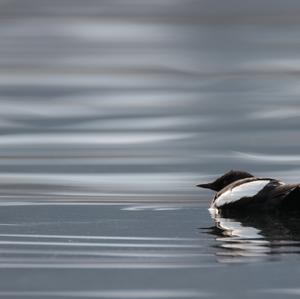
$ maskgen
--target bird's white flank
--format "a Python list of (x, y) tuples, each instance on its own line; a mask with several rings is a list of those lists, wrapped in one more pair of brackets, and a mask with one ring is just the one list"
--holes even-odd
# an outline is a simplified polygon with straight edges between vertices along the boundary
[(256, 180), (239, 185), (222, 193), (218, 196), (213, 204), (214, 207), (218, 208), (223, 206), (224, 205), (235, 202), (245, 197), (252, 197), (259, 193), (270, 181), (271, 180)]

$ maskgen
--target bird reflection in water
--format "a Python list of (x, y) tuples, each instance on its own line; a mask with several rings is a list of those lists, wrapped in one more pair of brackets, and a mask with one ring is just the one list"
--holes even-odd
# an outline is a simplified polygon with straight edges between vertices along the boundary
[(218, 262), (230, 263), (259, 261), (266, 260), (270, 261), (279, 260), (283, 255), (300, 253), (300, 211), (295, 211), (287, 213), (277, 212), (268, 213), (266, 212), (261, 213), (258, 211), (255, 213), (250, 214), (232, 211), (224, 211), (210, 210), (211, 216), (215, 222), (215, 226), (209, 228), (207, 232), (215, 236), (218, 244), (212, 246), (216, 248), (216, 254)]

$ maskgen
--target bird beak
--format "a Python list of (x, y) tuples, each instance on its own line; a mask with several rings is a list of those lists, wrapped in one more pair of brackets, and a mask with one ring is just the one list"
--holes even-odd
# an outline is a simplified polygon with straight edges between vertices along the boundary
[(197, 187), (208, 189), (212, 189), (213, 191), (213, 188), (212, 183), (207, 183), (203, 184), (198, 184)]

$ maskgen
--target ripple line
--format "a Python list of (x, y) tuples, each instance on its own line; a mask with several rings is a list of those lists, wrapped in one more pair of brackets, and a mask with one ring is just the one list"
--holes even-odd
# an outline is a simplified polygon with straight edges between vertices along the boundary
[(181, 238), (159, 237), (145, 237), (123, 236), (97, 236), (75, 235), (61, 235), (41, 234), (0, 234), (0, 237), (7, 237), (28, 238), (44, 238), (65, 239), (78, 239), (105, 240), (139, 240), (168, 241), (199, 241), (199, 239), (195, 238)]
[(201, 245), (187, 244), (144, 244), (146, 243), (141, 244), (117, 243), (94, 243), (84, 242), (80, 243), (70, 242), (53, 242), (31, 241), (2, 241), (4, 240), (0, 241), (0, 245), (23, 245), (46, 246), (65, 246), (70, 247), (68, 246), (75, 247), (126, 247), (149, 248), (198, 248), (202, 247)]
[(0, 263), (0, 269), (182, 269), (205, 268), (209, 268), (218, 267), (221, 265), (206, 264), (184, 263), (155, 263), (151, 262), (147, 263), (119, 263), (119, 261), (116, 263), (94, 263), (96, 262), (90, 263), (63, 263), (65, 264), (59, 263)]
[(195, 298), (204, 296), (208, 296), (210, 294), (197, 290), (171, 289), (165, 289), (159, 290), (155, 289), (135, 290), (129, 290), (126, 289), (122, 290), (106, 290), (84, 291), (21, 291), (0, 291), (0, 296), (7, 296), (34, 297), (46, 296), (59, 297), (71, 297), (76, 298), (80, 297), (89, 298), (146, 298)]

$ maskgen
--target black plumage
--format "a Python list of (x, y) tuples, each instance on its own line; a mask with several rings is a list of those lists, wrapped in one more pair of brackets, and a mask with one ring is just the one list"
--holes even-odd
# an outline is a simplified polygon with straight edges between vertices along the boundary
[(212, 189), (217, 192), (211, 204), (211, 208), (214, 208), (222, 210), (229, 209), (250, 209), (255, 210), (257, 209), (270, 210), (279, 208), (284, 209), (300, 209), (300, 184), (286, 184), (278, 180), (270, 178), (258, 178), (249, 173), (240, 171), (234, 171), (232, 170), (211, 183), (196, 185), (199, 187)]

